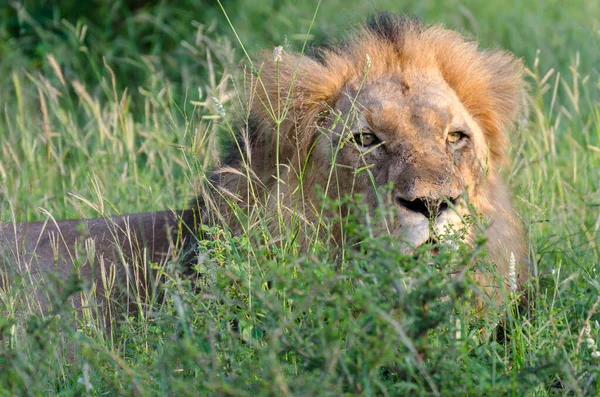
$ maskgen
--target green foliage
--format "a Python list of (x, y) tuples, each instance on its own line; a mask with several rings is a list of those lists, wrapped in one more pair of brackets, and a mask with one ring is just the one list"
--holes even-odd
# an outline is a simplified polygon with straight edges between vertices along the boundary
[[(325, 237), (342, 224), (347, 243), (335, 249), (321, 235), (313, 236), (308, 250), (299, 246), (292, 227), (282, 229), (288, 234), (274, 236), (262, 222), (243, 237), (217, 227), (202, 230), (208, 239), (199, 240), (198, 279), (190, 280), (164, 268), (165, 292), (163, 299), (149, 302), (147, 310), (106, 330), (93, 314), (76, 320), (68, 296), (82, 288), (76, 277), (66, 282), (54, 280), (56, 291), (49, 292), (53, 310), (42, 317), (29, 300), (26, 279), (0, 294), (0, 395), (391, 395), (598, 395), (599, 386), (598, 315), (600, 139), (598, 2), (514, 1), (408, 1), (399, 6), (395, 1), (356, 2), (332, 0), (321, 3), (310, 38), (318, 43), (347, 34), (347, 27), (376, 9), (409, 12), (429, 21), (440, 21), (478, 37), (484, 46), (502, 46), (522, 57), (529, 70), (532, 97), (529, 119), (512, 138), (512, 167), (504, 172), (516, 191), (516, 203), (529, 233), (532, 263), (538, 273), (536, 293), (512, 298), (506, 307), (492, 308), (482, 317), (473, 299), (486, 297), (471, 280), (474, 270), (491, 271), (480, 243), (473, 247), (444, 245), (407, 255), (400, 252), (392, 238), (374, 235), (364, 225), (365, 210), (359, 206), (347, 216), (322, 220)], [(145, 2), (23, 1), (21, 6), (0, 5), (0, 217), (2, 221), (70, 218), (184, 207), (194, 192), (194, 186), (216, 162), (221, 136), (232, 133), (231, 120), (245, 111), (243, 79), (237, 78), (243, 54), (220, 8), (213, 1)], [(281, 44), (292, 50), (301, 48), (315, 11), (316, 3), (257, 0), (226, 2), (225, 8), (233, 26), (250, 54)], [(533, 316), (517, 304), (527, 298), (536, 304)]]

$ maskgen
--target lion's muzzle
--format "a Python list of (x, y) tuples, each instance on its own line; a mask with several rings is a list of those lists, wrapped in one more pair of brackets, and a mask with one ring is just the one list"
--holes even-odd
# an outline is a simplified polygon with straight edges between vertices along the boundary
[(459, 214), (458, 208), (460, 205), (458, 197), (454, 198), (441, 198), (423, 197), (408, 201), (397, 195), (396, 200), (397, 208), (400, 219), (401, 228), (399, 236), (402, 240), (404, 251), (409, 252), (416, 248), (430, 241), (443, 241), (445, 236), (456, 231), (462, 227), (462, 218)]

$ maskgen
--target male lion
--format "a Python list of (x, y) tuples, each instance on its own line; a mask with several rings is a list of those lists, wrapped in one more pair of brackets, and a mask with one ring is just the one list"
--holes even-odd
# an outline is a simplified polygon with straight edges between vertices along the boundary
[[(70, 273), (74, 263), (83, 279), (94, 282), (99, 296), (112, 294), (106, 283), (106, 274), (112, 274), (118, 283), (144, 287), (149, 275), (146, 264), (164, 259), (173, 253), (193, 251), (195, 226), (217, 220), (233, 227), (236, 222), (228, 203), (232, 199), (249, 211), (262, 203), (290, 218), (297, 202), (302, 201), (303, 219), (314, 222), (322, 214), (317, 198), (317, 189), (333, 199), (359, 192), (372, 209), (380, 205), (379, 188), (391, 184), (393, 206), (399, 221), (391, 226), (390, 233), (398, 238), (398, 249), (409, 250), (431, 241), (439, 241), (450, 230), (464, 229), (464, 218), (474, 210), (489, 222), (485, 234), (489, 259), (496, 264), (497, 275), (478, 275), (481, 285), (496, 302), (509, 285), (501, 285), (509, 277), (509, 257), (515, 256), (518, 289), (528, 277), (526, 244), (522, 227), (510, 204), (510, 195), (497, 169), (507, 163), (505, 152), (509, 133), (524, 104), (522, 63), (504, 51), (483, 51), (457, 33), (435, 26), (424, 26), (415, 20), (381, 13), (340, 46), (316, 50), (314, 56), (286, 53), (264, 54), (257, 69), (259, 78), (251, 94), (251, 116), (236, 150), (215, 173), (209, 195), (198, 199), (191, 210), (130, 215), (104, 219), (0, 225), (0, 235), (5, 258), (2, 267), (10, 280), (17, 273), (26, 278), (40, 278), (48, 272)], [(469, 242), (475, 232), (472, 227), (462, 236)]]

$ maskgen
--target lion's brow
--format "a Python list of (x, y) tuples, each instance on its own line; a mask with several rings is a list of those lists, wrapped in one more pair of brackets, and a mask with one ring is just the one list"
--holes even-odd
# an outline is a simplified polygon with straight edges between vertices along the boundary
[(356, 112), (362, 110), (358, 108), (362, 108), (363, 111), (368, 109), (362, 104), (362, 103), (358, 101), (359, 92), (355, 93), (345, 92), (343, 94), (349, 101), (351, 106), (351, 110), (355, 108), (356, 108)]

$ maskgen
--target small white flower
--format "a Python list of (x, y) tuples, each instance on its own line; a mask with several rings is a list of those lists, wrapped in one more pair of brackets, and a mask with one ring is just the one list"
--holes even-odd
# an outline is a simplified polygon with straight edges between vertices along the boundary
[(590, 337), (591, 335), (591, 327), (589, 323), (586, 323), (583, 328), (583, 335), (587, 337)]
[(371, 65), (371, 60), (369, 55), (367, 53), (366, 55), (366, 63), (367, 69), (370, 69)]
[(84, 385), (86, 391), (89, 392), (93, 389), (93, 385), (91, 384), (90, 377), (90, 366), (86, 361), (83, 366), (82, 375), (82, 376), (77, 379), (77, 383), (80, 384)]
[(583, 335), (585, 338), (585, 342), (587, 346), (588, 349), (592, 351), (590, 355), (594, 358), (600, 358), (600, 351), (597, 350), (596, 341), (592, 338), (591, 333), (592, 329), (589, 323), (586, 323), (583, 328)]
[(517, 290), (516, 269), (516, 262), (513, 251), (510, 253), (509, 264), (508, 275), (508, 279), (510, 290), (514, 292)]
[(224, 108), (222, 104), (217, 98), (213, 96), (212, 99), (215, 104), (218, 114), (222, 117), (224, 117), (226, 113)]
[(273, 49), (274, 63), (278, 63), (282, 60), (283, 48), (282, 46), (278, 46)]

